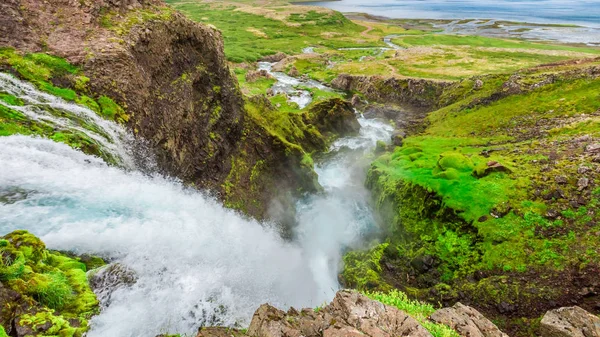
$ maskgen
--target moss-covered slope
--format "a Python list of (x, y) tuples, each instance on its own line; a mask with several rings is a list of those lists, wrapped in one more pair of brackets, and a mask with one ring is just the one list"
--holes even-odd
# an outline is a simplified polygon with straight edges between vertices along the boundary
[(530, 327), (521, 320), (535, 319), (546, 310), (560, 305), (576, 303), (596, 312), (600, 246), (597, 208), (600, 201), (600, 86), (598, 61), (564, 63), (535, 68), (507, 75), (496, 75), (461, 81), (448, 88), (441, 97), (443, 108), (433, 112), (427, 118), (425, 131), (404, 139), (403, 145), (385, 154), (373, 163), (367, 182), (374, 193), (377, 205), (387, 219), (387, 242), (368, 252), (352, 252), (347, 255), (344, 275), (348, 284), (358, 287), (388, 289), (395, 286), (405, 289), (409, 294), (436, 302), (450, 303), (459, 300), (470, 303), (511, 326), (515, 335), (528, 335)]
[(48, 251), (42, 241), (26, 231), (15, 231), (0, 238), (0, 324), (4, 329), (5, 335), (16, 336), (82, 336), (89, 328), (88, 319), (99, 311), (98, 301), (89, 286), (86, 274), (88, 266), (76, 258), (71, 258), (57, 252)]

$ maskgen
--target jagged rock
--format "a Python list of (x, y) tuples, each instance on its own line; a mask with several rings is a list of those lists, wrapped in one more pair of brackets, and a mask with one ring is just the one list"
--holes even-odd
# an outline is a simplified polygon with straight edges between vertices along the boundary
[(586, 146), (585, 151), (589, 153), (596, 153), (600, 152), (600, 143), (594, 143)]
[(565, 307), (549, 311), (545, 314), (541, 322), (540, 329), (541, 336), (548, 337), (600, 337), (600, 318), (589, 313), (580, 307), (575, 306), (573, 307)]
[(473, 89), (478, 90), (482, 88), (484, 84), (483, 80), (477, 79), (474, 84)]
[[(224, 327), (203, 327), (200, 328), (196, 337), (241, 337), (246, 335), (242, 331), (235, 329)], [(156, 337), (168, 337), (168, 335), (160, 335)]]
[(560, 214), (557, 210), (553, 209), (549, 209), (546, 213), (546, 217), (550, 219), (556, 219)]
[(405, 336), (410, 337), (428, 337), (432, 335), (426, 330), (414, 319), (396, 308), (374, 301), (355, 291), (343, 290), (338, 292), (332, 302), (317, 312), (310, 309), (304, 309), (300, 312), (292, 308), (286, 313), (267, 304), (261, 306), (254, 315), (248, 331), (248, 336), (255, 337), (347, 337), (358, 336), (385, 337)]
[(498, 329), (499, 328), (472, 307), (466, 306), (460, 303), (456, 303), (453, 307), (438, 310), (431, 315), (430, 319), (435, 322), (446, 325), (457, 331), (461, 336), (468, 337), (509, 337)]
[(278, 52), (278, 53), (271, 55), (266, 56), (260, 59), (260, 61), (265, 62), (272, 62), (270, 63), (278, 62), (286, 58), (287, 56), (286, 54), (282, 52)]
[(592, 168), (586, 167), (588, 166), (581, 165), (580, 167), (579, 165), (577, 172), (580, 174), (584, 174), (592, 170), (590, 169)]
[(335, 133), (343, 136), (344, 135), (356, 134), (361, 129), (352, 105), (348, 102), (338, 98), (334, 98), (317, 103), (311, 107), (307, 115), (304, 116), (307, 123), (315, 125), (321, 133)]
[(272, 79), (273, 77), (266, 70), (262, 69), (260, 70), (247, 72), (245, 76), (246, 81), (250, 83), (255, 82), (260, 79), (262, 78), (267, 79)]
[(301, 74), (299, 72), (295, 66), (292, 66), (288, 72), (288, 75), (292, 77), (297, 77)]
[(331, 86), (339, 90), (360, 92), (364, 97), (370, 101), (375, 101), (381, 103), (393, 103), (401, 106), (431, 109), (437, 104), (445, 88), (452, 84), (450, 82), (432, 81), (428, 80), (375, 76), (365, 76), (342, 74), (331, 81)]
[(579, 179), (577, 184), (579, 192), (585, 189), (589, 186), (589, 179), (585, 177)]
[(561, 184), (567, 184), (568, 180), (567, 181), (567, 177), (563, 176), (556, 176), (555, 179), (556, 183)]
[(509, 168), (498, 162), (494, 161), (488, 161), (485, 168), (483, 169), (478, 169), (473, 172), (474, 175), (480, 178), (488, 175), (495, 172), (504, 172), (508, 173), (512, 172)]
[(392, 141), (392, 144), (396, 146), (401, 146), (403, 145), (403, 141), (406, 137), (407, 135), (405, 134), (407, 133), (402, 130), (397, 130), (396, 132), (395, 130), (391, 137)]
[(91, 289), (94, 291), (102, 305), (106, 307), (110, 304), (111, 296), (114, 291), (120, 287), (133, 285), (137, 280), (137, 274), (133, 270), (122, 264), (118, 263), (113, 263), (90, 273), (88, 276)]
[(357, 106), (362, 103), (362, 101), (359, 95), (355, 94), (353, 96), (351, 100), (351, 104), (356, 107)]

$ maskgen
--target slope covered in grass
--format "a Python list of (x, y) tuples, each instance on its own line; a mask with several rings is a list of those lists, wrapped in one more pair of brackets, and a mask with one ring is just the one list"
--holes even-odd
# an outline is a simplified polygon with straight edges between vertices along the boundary
[[(597, 211), (600, 200), (600, 156), (593, 148), (600, 143), (600, 82), (596, 60), (560, 73), (551, 67), (519, 72), (515, 74), (482, 77), (483, 87), (474, 87), (475, 80), (464, 80), (449, 88), (442, 100), (454, 103), (431, 113), (427, 119), (428, 126), (424, 132), (406, 138), (402, 145), (383, 155), (372, 164), (367, 184), (374, 190), (377, 205), (387, 219), (387, 243), (367, 252), (351, 252), (346, 257), (345, 278), (357, 287), (387, 289), (391, 286), (401, 287), (414, 296), (434, 301), (466, 300), (475, 302), (493, 315), (499, 315), (498, 306), (504, 302), (512, 316), (533, 317), (564, 299), (572, 290), (560, 280), (578, 277), (588, 283), (599, 264), (600, 243), (598, 239), (600, 215)], [(572, 300), (584, 300), (576, 296)]]

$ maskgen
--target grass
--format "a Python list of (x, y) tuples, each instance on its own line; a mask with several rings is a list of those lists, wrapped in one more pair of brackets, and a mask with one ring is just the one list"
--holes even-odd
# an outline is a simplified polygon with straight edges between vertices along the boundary
[[(473, 89), (474, 79), (460, 81), (448, 88), (439, 103), (446, 106), (429, 114), (424, 132), (405, 138), (402, 146), (382, 155), (371, 166), (367, 183), (384, 218), (386, 235), (384, 243), (365, 251), (352, 251), (345, 255), (343, 277), (345, 284), (370, 291), (389, 291), (393, 284), (402, 283), (409, 295), (429, 300), (449, 297), (459, 299), (463, 296), (487, 308), (493, 308), (500, 303), (544, 303), (561, 298), (565, 290), (554, 285), (566, 271), (597, 266), (600, 248), (597, 237), (599, 214), (594, 211), (600, 203), (600, 179), (594, 170), (598, 167), (582, 152), (586, 143), (575, 141), (583, 136), (600, 136), (600, 82), (586, 75), (585, 68), (597, 64), (593, 61), (584, 66), (559, 66), (520, 72), (511, 79), (520, 89), (520, 93), (508, 94), (503, 89), (510, 76), (506, 74), (482, 76), (483, 88)], [(591, 169), (586, 175), (592, 186), (582, 192), (577, 186), (581, 166)], [(417, 266), (425, 258), (431, 258), (432, 267), (426, 273)], [(505, 170), (487, 171), (490, 162), (500, 163)], [(556, 182), (557, 176), (569, 177), (564, 185)], [(453, 295), (432, 296), (432, 286), (437, 293)], [(502, 322), (520, 323), (511, 318)], [(520, 313), (524, 318), (533, 313)]]
[(225, 44), (225, 52), (229, 60), (235, 62), (253, 62), (264, 56), (274, 54), (280, 51), (289, 54), (300, 54), (303, 48), (310, 46), (320, 46), (330, 49), (361, 46), (384, 45), (375, 39), (366, 40), (360, 38), (360, 32), (364, 31), (365, 27), (358, 25), (347, 19), (340, 12), (307, 10), (302, 6), (279, 6), (258, 10), (241, 3), (212, 4), (200, 3), (191, 3), (179, 0), (169, 0), (168, 3), (188, 16), (192, 19), (200, 22), (212, 24), (222, 31)]
[(458, 333), (447, 326), (429, 321), (428, 317), (436, 311), (431, 304), (424, 303), (419, 301), (409, 299), (406, 294), (397, 290), (393, 290), (387, 293), (381, 292), (365, 292), (366, 296), (381, 303), (395, 307), (403, 311), (416, 320), (435, 337), (459, 337)]
[[(427, 30), (405, 29), (396, 24), (355, 20), (351, 21), (337, 12), (305, 6), (297, 6), (274, 0), (264, 2), (235, 0), (224, 3), (204, 2), (191, 3), (183, 0), (169, 0), (168, 3), (194, 20), (213, 25), (223, 32), (226, 57), (233, 62), (255, 62), (264, 56), (281, 52), (301, 56), (292, 63), (301, 73), (320, 81), (329, 82), (340, 74), (397, 76), (449, 80), (459, 80), (475, 75), (510, 72), (521, 68), (581, 57), (593, 57), (600, 54), (600, 49), (529, 42), (520, 40), (441, 34)], [(393, 42), (408, 49), (383, 52), (379, 49), (338, 50), (342, 48), (359, 47), (363, 48), (388, 47), (383, 42), (383, 36), (398, 35)], [(311, 45), (319, 55), (301, 55), (302, 49)]]
[[(74, 258), (70, 258), (54, 252), (47, 251), (43, 242), (26, 231), (16, 231), (0, 238), (0, 278), (5, 286), (19, 293), (23, 299), (32, 303), (35, 307), (34, 311), (22, 313), (19, 325), (32, 328), (35, 332), (37, 327), (44, 326), (44, 332), (52, 335), (79, 336), (88, 330), (88, 319), (99, 310), (97, 299), (88, 284), (85, 265)], [(9, 301), (6, 305), (14, 305)]]

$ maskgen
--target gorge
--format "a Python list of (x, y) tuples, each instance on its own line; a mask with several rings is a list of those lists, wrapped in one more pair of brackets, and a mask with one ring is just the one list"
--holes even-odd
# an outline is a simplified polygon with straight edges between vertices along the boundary
[(439, 22), (423, 20), (389, 20), (364, 14), (349, 14), (278, 0), (258, 1), (108, 0), (8, 0), (0, 3), (0, 335), (5, 336), (315, 336), (600, 336), (600, 227), (600, 188), (600, 50), (592, 43), (541, 41), (524, 34), (499, 38), (440, 30)]

